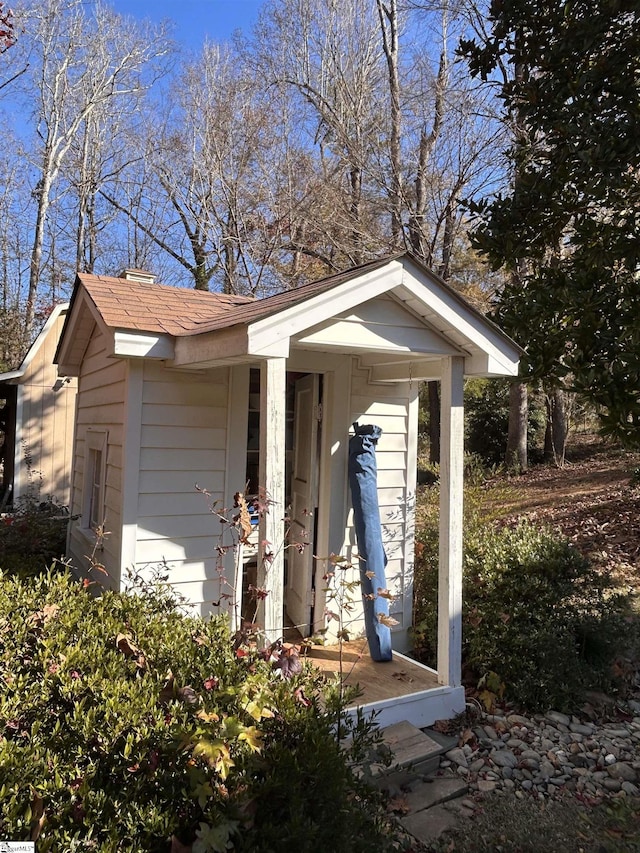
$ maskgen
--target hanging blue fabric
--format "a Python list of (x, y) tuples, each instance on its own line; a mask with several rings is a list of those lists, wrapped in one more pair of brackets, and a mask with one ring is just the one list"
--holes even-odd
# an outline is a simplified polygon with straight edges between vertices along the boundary
[(391, 630), (379, 620), (379, 615), (389, 616), (388, 599), (378, 596), (378, 589), (386, 589), (385, 571), (387, 560), (383, 545), (377, 490), (377, 480), (376, 445), (383, 431), (379, 426), (353, 424), (355, 434), (349, 440), (349, 480), (351, 489), (356, 537), (358, 547), (366, 634), (372, 660), (381, 662), (392, 660)]

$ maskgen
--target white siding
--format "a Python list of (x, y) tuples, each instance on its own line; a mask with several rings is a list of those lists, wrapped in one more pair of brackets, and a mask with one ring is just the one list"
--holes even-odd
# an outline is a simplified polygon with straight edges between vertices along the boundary
[[(145, 360), (143, 375), (137, 513), (136, 570), (148, 577), (159, 567), (179, 594), (185, 597), (191, 610), (205, 615), (216, 609), (221, 593), (228, 592), (218, 570), (216, 549), (224, 526), (211, 511), (211, 504), (216, 500), (221, 510), (231, 497), (225, 494), (227, 427), (227, 405), (229, 390), (229, 372), (227, 368), (196, 373), (182, 373)], [(195, 486), (210, 492), (210, 497), (200, 493)]]
[(89, 567), (87, 558), (93, 548), (94, 540), (90, 532), (82, 530), (81, 521), (84, 504), (84, 479), (87, 430), (96, 427), (108, 432), (105, 487), (105, 528), (107, 532), (101, 552), (96, 555), (108, 573), (108, 579), (97, 573), (93, 579), (117, 588), (120, 580), (122, 499), (123, 422), (127, 364), (123, 361), (108, 358), (105, 349), (105, 338), (95, 329), (83, 360), (78, 380), (76, 433), (74, 443), (71, 514), (77, 519), (71, 523), (68, 550), (73, 566), (85, 575)]
[[(411, 622), (413, 586), (416, 442), (417, 420), (417, 385), (406, 382), (393, 385), (373, 385), (368, 382), (368, 370), (359, 369), (354, 361), (351, 383), (350, 421), (362, 424), (375, 424), (383, 430), (376, 451), (378, 474), (378, 495), (384, 546), (388, 560), (386, 572), (387, 586), (396, 598), (390, 602), (390, 613), (399, 623), (394, 629), (394, 649), (405, 650), (408, 645), (407, 632)], [(347, 521), (346, 540), (349, 555), (357, 554), (353, 524), (353, 513), (350, 507)], [(358, 629), (362, 622), (356, 622), (353, 627)]]

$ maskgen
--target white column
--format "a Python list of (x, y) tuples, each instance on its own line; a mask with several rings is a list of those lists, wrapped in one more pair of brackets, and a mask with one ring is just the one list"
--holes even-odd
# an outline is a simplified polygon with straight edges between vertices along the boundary
[(258, 586), (268, 591), (265, 601), (260, 604), (258, 618), (263, 627), (268, 643), (276, 640), (283, 635), (284, 583), (284, 540), (285, 490), (285, 421), (286, 399), (286, 358), (274, 358), (263, 361), (261, 365), (260, 400), (260, 432), (259, 487), (264, 491), (269, 502), (267, 510), (260, 519), (258, 561)]
[(440, 507), (439, 543), (438, 630), (438, 680), (441, 684), (456, 687), (461, 684), (462, 594), (463, 471), (464, 440), (463, 405), (463, 357), (454, 356), (442, 360), (441, 387)]

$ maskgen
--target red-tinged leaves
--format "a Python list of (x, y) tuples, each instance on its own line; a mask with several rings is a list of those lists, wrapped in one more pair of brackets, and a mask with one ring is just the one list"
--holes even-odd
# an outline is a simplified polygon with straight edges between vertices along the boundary
[(209, 678), (205, 679), (203, 683), (206, 690), (209, 691), (219, 688), (220, 681), (217, 676), (210, 676)]
[(285, 679), (291, 678), (295, 675), (299, 674), (302, 670), (302, 664), (297, 647), (291, 646), (292, 647), (283, 648), (278, 658), (274, 663), (274, 668), (280, 671), (282, 675)]
[(399, 815), (407, 815), (410, 811), (410, 806), (405, 796), (397, 796), (390, 799), (387, 807), (390, 812)]
[(248, 587), (248, 592), (250, 596), (252, 601), (264, 601), (268, 597), (269, 593), (267, 589), (249, 584)]
[(378, 613), (378, 621), (383, 625), (390, 628), (399, 624), (398, 620), (392, 617), (382, 613)]

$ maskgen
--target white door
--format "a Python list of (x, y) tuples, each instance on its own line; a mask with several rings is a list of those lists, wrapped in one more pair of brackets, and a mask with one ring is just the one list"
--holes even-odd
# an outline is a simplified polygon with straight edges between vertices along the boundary
[(289, 544), (287, 553), (288, 575), (285, 606), (288, 615), (303, 636), (307, 636), (311, 630), (312, 582), (314, 564), (313, 553), (315, 512), (317, 505), (319, 457), (318, 448), (319, 375), (309, 374), (295, 383), (294, 433)]

